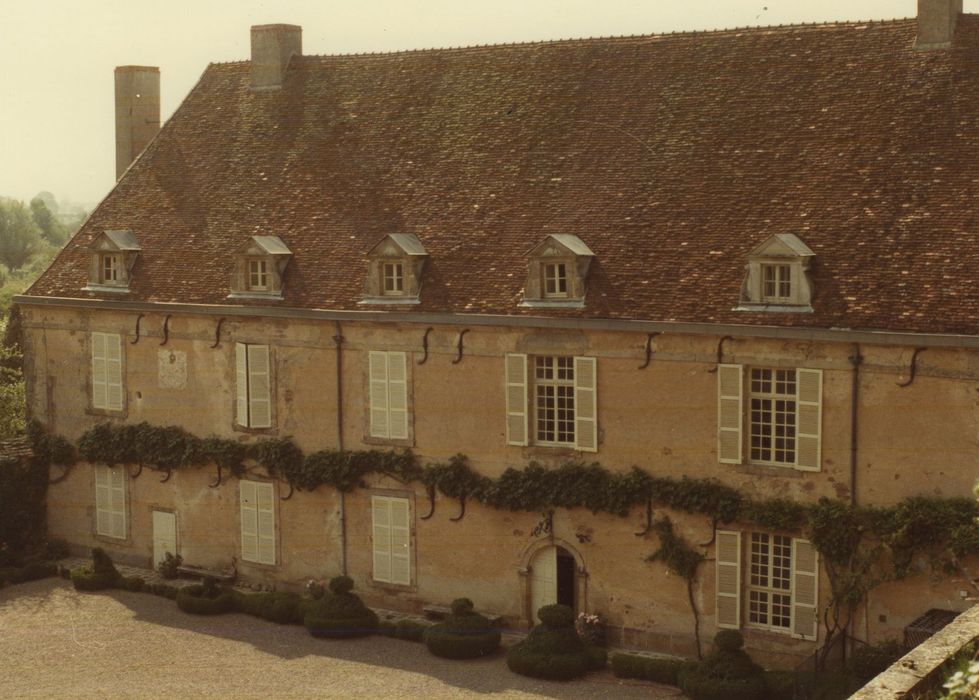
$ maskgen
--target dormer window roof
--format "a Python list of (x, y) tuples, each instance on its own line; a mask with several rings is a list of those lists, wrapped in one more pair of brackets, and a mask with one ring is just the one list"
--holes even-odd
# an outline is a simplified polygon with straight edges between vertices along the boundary
[(578, 236), (571, 234), (550, 234), (528, 254), (529, 260), (522, 307), (550, 307), (583, 308), (588, 271), (595, 254)]
[(815, 254), (796, 234), (774, 234), (749, 253), (745, 278), (742, 286), (740, 303), (736, 310), (787, 312), (811, 312), (812, 287), (809, 272)]
[(87, 291), (114, 292), (125, 293), (129, 291), (129, 284), (133, 267), (141, 248), (132, 230), (107, 230), (97, 236), (89, 247), (90, 255), (88, 282), (83, 289)]
[(420, 304), (420, 293), (422, 274), (428, 254), (420, 240), (413, 234), (396, 233), (386, 235), (367, 252), (368, 268), (362, 304)]
[(232, 277), (230, 298), (248, 298), (277, 300), (282, 299), (283, 279), (285, 270), (292, 257), (292, 252), (280, 237), (272, 235), (256, 235), (251, 237), (234, 252), (234, 273)]

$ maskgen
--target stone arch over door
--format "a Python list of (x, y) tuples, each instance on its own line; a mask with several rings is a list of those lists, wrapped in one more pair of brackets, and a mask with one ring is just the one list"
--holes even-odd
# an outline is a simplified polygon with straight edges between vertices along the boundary
[(588, 573), (581, 553), (570, 543), (559, 538), (550, 537), (536, 540), (527, 547), (522, 554), (519, 568), (522, 618), (522, 623), (530, 627), (537, 623), (536, 612), (533, 608), (534, 592), (534, 560), (546, 550), (557, 548), (564, 551), (574, 559), (574, 585), (575, 613), (587, 612), (587, 587)]

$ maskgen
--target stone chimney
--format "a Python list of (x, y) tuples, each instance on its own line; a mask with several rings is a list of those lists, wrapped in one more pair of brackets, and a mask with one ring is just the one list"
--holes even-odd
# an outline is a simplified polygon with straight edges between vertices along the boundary
[(278, 89), (282, 86), (290, 60), (295, 55), (302, 56), (302, 30), (300, 26), (283, 24), (251, 26), (251, 90), (267, 90)]
[(130, 66), (118, 66), (115, 71), (116, 173), (117, 181), (134, 160), (144, 149), (160, 129), (160, 75), (158, 67)]
[(957, 19), (963, 10), (963, 0), (918, 0), (918, 29), (915, 48), (919, 50), (928, 50), (947, 49), (951, 47)]

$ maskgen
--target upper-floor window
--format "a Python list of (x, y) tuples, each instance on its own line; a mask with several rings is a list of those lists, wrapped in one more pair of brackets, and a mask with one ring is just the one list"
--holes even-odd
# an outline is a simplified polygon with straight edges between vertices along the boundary
[(413, 234), (387, 234), (367, 252), (368, 270), (364, 285), (364, 295), (361, 304), (415, 304), (420, 303), (422, 276), (428, 255), (420, 240)]
[(234, 252), (234, 272), (232, 276), (230, 298), (244, 298), (282, 300), (285, 272), (293, 253), (278, 236), (256, 235), (251, 237)]
[(551, 306), (580, 308), (584, 306), (587, 276), (594, 254), (579, 237), (569, 234), (551, 234), (528, 253), (529, 261), (522, 305), (532, 307), (546, 307)]
[(399, 262), (394, 263), (384, 263), (383, 268), (383, 295), (399, 296), (404, 294), (404, 264)]
[(790, 312), (811, 311), (812, 286), (810, 278), (810, 270), (815, 254), (794, 234), (775, 234), (749, 253), (745, 276), (742, 286), (738, 310)]
[(87, 283), (84, 289), (91, 291), (112, 292), (124, 293), (128, 291), (134, 265), (141, 249), (132, 231), (126, 230), (107, 230), (98, 235), (89, 247), (90, 261)]
[(111, 411), (122, 411), (124, 402), (122, 363), (122, 342), (119, 334), (99, 332), (92, 332), (91, 337), (91, 392), (92, 408)]
[(368, 356), (369, 368), (369, 437), (390, 440), (409, 440), (410, 422), (408, 400), (407, 355), (403, 352), (390, 352), (370, 351)]
[(270, 349), (268, 345), (236, 343), (235, 347), (236, 373), (236, 404), (235, 421), (237, 425), (250, 428), (270, 428), (272, 424), (272, 384), (270, 354)]
[(250, 259), (248, 262), (248, 289), (255, 291), (268, 291), (269, 285), (268, 261), (265, 259)]
[(821, 421), (822, 371), (817, 369), (791, 369), (752, 367), (748, 369), (748, 381), (744, 382), (745, 368), (741, 365), (719, 365), (718, 378), (718, 453), (720, 462), (740, 464), (743, 458), (745, 437), (743, 427), (747, 418), (747, 447), (748, 461), (753, 464), (779, 466), (812, 471), (820, 470), (821, 460)]
[(509, 353), (506, 357), (506, 375), (507, 443), (513, 445), (530, 445), (567, 447), (584, 451), (596, 451), (598, 443), (597, 422), (597, 383), (595, 358), (562, 356), (531, 356)]

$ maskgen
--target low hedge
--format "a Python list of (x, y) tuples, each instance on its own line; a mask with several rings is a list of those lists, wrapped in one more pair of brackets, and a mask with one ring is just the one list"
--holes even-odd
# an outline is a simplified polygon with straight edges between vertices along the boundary
[(429, 624), (412, 620), (403, 619), (396, 622), (384, 621), (380, 622), (377, 629), (378, 633), (384, 636), (402, 640), (420, 643), (424, 641), (424, 635), (426, 631), (431, 625)]
[(487, 618), (475, 612), (473, 602), (465, 597), (453, 601), (451, 606), (452, 612), (445, 620), (430, 627), (424, 633), (424, 641), (429, 651), (436, 656), (452, 659), (465, 659), (478, 658), (492, 653), (499, 648), (501, 634)]
[(796, 687), (796, 674), (791, 671), (785, 671), (776, 670), (772, 671), (766, 671), (764, 675), (767, 691), (767, 698), (770, 700), (779, 700), (783, 698), (791, 698), (794, 696)]
[(589, 670), (594, 670), (596, 671), (604, 669), (608, 664), (608, 650), (602, 646), (585, 643), (585, 648), (589, 658)]
[(38, 580), (49, 577), (56, 576), (58, 572), (58, 568), (56, 564), (49, 562), (31, 562), (19, 567), (7, 567), (0, 569), (0, 587), (8, 583), (15, 584)]
[(312, 636), (324, 638), (348, 638), (372, 634), (377, 631), (379, 621), (376, 614), (366, 606), (356, 594), (352, 593), (353, 580), (345, 576), (339, 576), (332, 579), (329, 584), (330, 592), (319, 599), (311, 602), (306, 608), (303, 621)]
[(612, 655), (611, 664), (614, 675), (620, 678), (630, 678), (646, 680), (673, 686), (678, 685), (678, 672), (687, 667), (696, 666), (696, 662), (687, 661), (680, 659), (656, 658), (632, 654), (619, 653)]
[(525, 639), (509, 649), (506, 658), (509, 669), (521, 675), (551, 680), (569, 680), (585, 675), (592, 666), (593, 661), (574, 627), (574, 613), (569, 607), (560, 605), (543, 606), (537, 613), (542, 622), (531, 630)]
[(197, 615), (214, 615), (228, 613), (235, 610), (235, 598), (232, 592), (218, 587), (213, 580), (206, 578), (203, 584), (190, 585), (179, 589), (176, 596), (176, 601), (179, 608), (184, 612)]
[(738, 679), (718, 678), (707, 675), (698, 668), (685, 668), (680, 671), (678, 675), (679, 684), (684, 693), (694, 700), (767, 700), (767, 687), (764, 675), (756, 675)]
[(302, 624), (307, 603), (298, 595), (289, 593), (269, 592), (250, 594), (234, 591), (235, 610), (279, 624)]

